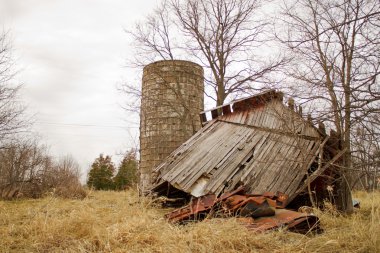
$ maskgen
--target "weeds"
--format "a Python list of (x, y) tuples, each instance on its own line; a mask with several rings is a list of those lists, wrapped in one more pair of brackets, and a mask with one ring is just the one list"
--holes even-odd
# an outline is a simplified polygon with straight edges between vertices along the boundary
[(224, 219), (210, 219), (203, 222), (193, 223), (183, 226), (179, 226), (168, 223), (162, 216), (168, 211), (157, 207), (151, 200), (138, 197), (134, 190), (122, 192), (90, 192), (87, 197), (82, 200), (73, 200), (58, 198), (51, 196), (35, 200), (0, 201), (0, 252), (158, 252), (380, 252), (380, 243), (378, 235), (380, 234), (380, 193), (370, 193), (360, 192), (356, 193), (356, 197), (361, 200), (361, 208), (350, 216), (343, 216), (336, 213), (331, 206), (327, 211), (316, 211), (321, 220), (324, 233), (317, 235), (303, 235), (289, 232), (285, 230), (256, 234), (249, 231), (234, 218)]

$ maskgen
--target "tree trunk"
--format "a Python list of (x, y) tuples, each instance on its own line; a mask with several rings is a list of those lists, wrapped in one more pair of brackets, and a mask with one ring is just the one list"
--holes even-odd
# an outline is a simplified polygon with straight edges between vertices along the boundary
[(339, 211), (340, 211), (347, 214), (351, 214), (353, 211), (353, 206), (351, 190), (347, 180), (346, 179), (346, 174), (343, 170), (340, 174), (341, 176), (337, 185), (338, 186), (337, 195), (336, 205)]

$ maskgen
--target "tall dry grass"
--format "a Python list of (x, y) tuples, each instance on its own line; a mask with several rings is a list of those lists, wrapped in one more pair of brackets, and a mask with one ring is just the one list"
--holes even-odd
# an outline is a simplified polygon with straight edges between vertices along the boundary
[(331, 208), (323, 212), (318, 211), (325, 232), (318, 235), (303, 235), (288, 232), (284, 230), (258, 234), (248, 231), (233, 218), (227, 219), (213, 219), (184, 226), (172, 225), (163, 219), (163, 214), (168, 211), (157, 207), (148, 199), (139, 199), (134, 191), (125, 192), (92, 192), (83, 200), (66, 200), (54, 197), (48, 197), (37, 200), (21, 200), (9, 202), (0, 201), (0, 252), (181, 252), (380, 252), (380, 192), (374, 193), (357, 192), (356, 197), (361, 200), (361, 208), (352, 215), (347, 217), (339, 215)]

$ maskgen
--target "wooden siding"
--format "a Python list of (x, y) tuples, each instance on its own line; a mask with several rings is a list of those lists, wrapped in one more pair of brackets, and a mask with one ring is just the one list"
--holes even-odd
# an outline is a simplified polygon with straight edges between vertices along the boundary
[(225, 191), (230, 191), (243, 183), (251, 193), (262, 193), (266, 191), (280, 191), (291, 196), (295, 194), (311, 163), (315, 159), (316, 151), (320, 144), (319, 135), (317, 131), (297, 114), (287, 108), (280, 101), (271, 101), (267, 105), (247, 111), (236, 112), (218, 118), (210, 122), (190, 139), (173, 152), (166, 160), (155, 169), (158, 176), (157, 187), (161, 182), (166, 182), (183, 191), (190, 193), (195, 187), (199, 191), (198, 182), (202, 181), (203, 193), (213, 193), (218, 195)]
[(311, 137), (319, 138), (320, 136), (317, 130), (305, 120), (297, 113), (284, 106), (279, 100), (273, 100), (264, 106), (258, 107), (251, 110), (244, 111), (240, 112), (236, 112), (228, 115), (222, 116), (217, 119), (233, 123), (242, 124), (249, 126), (253, 126), (259, 128), (265, 129), (273, 131), (274, 130), (280, 133), (294, 134)]

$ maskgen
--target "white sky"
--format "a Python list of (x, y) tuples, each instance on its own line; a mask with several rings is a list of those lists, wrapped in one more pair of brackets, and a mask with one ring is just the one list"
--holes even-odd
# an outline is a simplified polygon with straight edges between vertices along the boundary
[(115, 88), (124, 80), (138, 80), (138, 74), (134, 71), (124, 67), (126, 59), (132, 55), (132, 48), (129, 44), (129, 39), (123, 28), (131, 27), (135, 21), (142, 18), (154, 8), (155, 0), (132, 1), (116, 0), (0, 0), (0, 23), (4, 29), (10, 31), (13, 50), (13, 57), (20, 72), (16, 79), (24, 84), (23, 98), (28, 106), (28, 113), (36, 115), (33, 130), (50, 148), (51, 154), (57, 156), (71, 154), (81, 164), (84, 176), (92, 161), (101, 153), (112, 155), (115, 162), (119, 159), (117, 154), (135, 145), (138, 140), (138, 118), (129, 114), (120, 107), (125, 101), (124, 96)]

